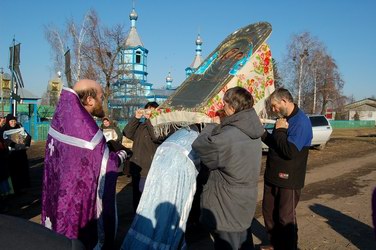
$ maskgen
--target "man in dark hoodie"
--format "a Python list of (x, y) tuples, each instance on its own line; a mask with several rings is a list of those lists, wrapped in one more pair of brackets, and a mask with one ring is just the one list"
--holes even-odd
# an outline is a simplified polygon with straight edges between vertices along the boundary
[(299, 200), (301, 191), (304, 185), (308, 153), (312, 138), (312, 127), (309, 119), (299, 107), (294, 103), (291, 95), (288, 90), (281, 88), (275, 90), (270, 97), (271, 110), (280, 117), (276, 122), (273, 132), (270, 134), (265, 130), (262, 140), (269, 147), (264, 178), (263, 214), (265, 225), (271, 240), (272, 246), (261, 249), (297, 249), (298, 235), (295, 209)]
[(254, 102), (252, 96), (245, 88), (235, 87), (227, 90), (223, 98), (226, 117), (221, 118), (220, 124), (216, 126), (207, 125), (191, 146), (199, 156), (204, 165), (209, 169), (209, 177), (203, 188), (201, 199), (201, 223), (209, 229), (214, 239), (215, 249), (229, 249), (252, 248), (251, 241), (247, 236), (247, 230), (250, 226), (254, 215), (257, 201), (257, 185), (261, 162), (261, 137), (264, 131), (261, 123), (253, 107)]
[(130, 173), (132, 177), (133, 203), (134, 212), (136, 212), (141, 196), (144, 182), (148, 173), (155, 153), (158, 146), (162, 143), (159, 139), (155, 137), (153, 127), (149, 119), (152, 111), (158, 107), (157, 102), (148, 102), (143, 109), (136, 110), (134, 117), (131, 118), (123, 130), (123, 135), (133, 141), (132, 150), (133, 154), (130, 159)]

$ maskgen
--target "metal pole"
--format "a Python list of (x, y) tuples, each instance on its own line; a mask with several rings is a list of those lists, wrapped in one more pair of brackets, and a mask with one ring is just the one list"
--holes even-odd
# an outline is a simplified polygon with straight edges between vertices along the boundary
[(14, 115), (12, 116), (16, 116), (17, 112), (17, 101), (13, 96), (17, 95), (17, 83), (15, 83), (14, 78), (14, 63), (15, 57), (14, 59), (15, 53), (15, 38), (13, 38), (12, 55), (12, 59), (10, 67), (11, 73), (11, 84), (10, 109), (10, 113)]

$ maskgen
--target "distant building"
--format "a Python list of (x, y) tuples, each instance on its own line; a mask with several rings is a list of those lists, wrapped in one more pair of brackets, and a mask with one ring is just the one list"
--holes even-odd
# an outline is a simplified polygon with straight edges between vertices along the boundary
[(118, 60), (118, 69), (120, 73), (119, 79), (113, 84), (112, 89), (113, 95), (109, 102), (109, 107), (112, 113), (111, 116), (117, 119), (127, 118), (133, 115), (134, 111), (139, 108), (144, 106), (149, 101), (154, 101), (161, 103), (167, 99), (175, 90), (172, 86), (172, 82), (173, 80), (170, 73), (167, 75), (165, 88), (159, 89), (153, 88), (153, 84), (147, 81), (148, 72), (147, 71), (147, 64), (148, 50), (144, 47), (136, 28), (136, 23), (138, 16), (134, 8), (132, 10), (129, 16), (131, 23), (131, 27), (128, 35), (120, 52)]
[(346, 119), (351, 120), (376, 120), (376, 99), (371, 98), (367, 98), (362, 100), (351, 103), (344, 106), (344, 111), (346, 114)]
[(202, 41), (200, 35), (198, 35), (196, 41), (196, 54), (193, 61), (190, 66), (185, 69), (186, 74), (186, 78), (187, 78), (196, 71), (199, 66), (203, 61), (201, 54), (202, 50), (201, 46), (203, 42)]
[[(16, 113), (17, 119), (29, 133), (34, 138), (38, 130), (34, 129), (38, 119), (38, 101), (41, 99), (28, 90), (24, 88), (18, 88), (18, 94), (20, 98), (17, 105), (17, 109)], [(0, 115), (5, 115), (11, 112), (11, 106), (9, 96), (7, 97), (2, 96), (1, 101)]]
[[(165, 86), (159, 89), (153, 88), (154, 84), (147, 81), (148, 73), (147, 69), (148, 67), (147, 60), (149, 51), (145, 47), (137, 31), (136, 24), (138, 17), (138, 15), (133, 7), (129, 16), (131, 23), (131, 27), (128, 35), (119, 54), (118, 61), (118, 68), (120, 75), (117, 81), (112, 86), (112, 96), (109, 101), (109, 108), (111, 117), (118, 120), (125, 119), (133, 115), (135, 110), (143, 106), (150, 101), (155, 101), (160, 104), (164, 102), (177, 88), (172, 85), (173, 79), (170, 72), (167, 74)], [(196, 53), (193, 61), (190, 66), (185, 69), (186, 77), (188, 77), (195, 72), (198, 67), (203, 61), (201, 54), (202, 50), (201, 48), (202, 42), (200, 35), (198, 35), (196, 41)]]
[(326, 111), (325, 115), (328, 120), (334, 120), (336, 116), (336, 111), (335, 113), (334, 109), (330, 108), (327, 108)]

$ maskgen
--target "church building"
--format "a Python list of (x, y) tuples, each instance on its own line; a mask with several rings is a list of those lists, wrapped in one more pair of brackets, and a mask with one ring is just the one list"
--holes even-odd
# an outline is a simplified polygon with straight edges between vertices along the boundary
[[(144, 45), (137, 31), (136, 24), (138, 17), (138, 15), (133, 7), (129, 16), (131, 23), (131, 27), (128, 35), (119, 54), (118, 61), (119, 79), (112, 85), (112, 97), (109, 101), (109, 107), (112, 117), (118, 119), (118, 120), (125, 119), (133, 115), (135, 110), (143, 106), (150, 101), (154, 101), (161, 104), (177, 89), (172, 86), (173, 79), (170, 71), (167, 76), (166, 79), (165, 87), (159, 89), (153, 88), (153, 83), (148, 82), (147, 78), (148, 74), (148, 64), (147, 60), (149, 51)], [(186, 77), (193, 73), (202, 62), (201, 51), (202, 42), (199, 34), (196, 40), (196, 54), (193, 62), (186, 70)]]
[(200, 35), (199, 34), (196, 40), (196, 54), (193, 61), (190, 66), (185, 69), (186, 74), (186, 78), (187, 78), (196, 71), (196, 70), (203, 61), (201, 54), (202, 50), (201, 48), (202, 42)]

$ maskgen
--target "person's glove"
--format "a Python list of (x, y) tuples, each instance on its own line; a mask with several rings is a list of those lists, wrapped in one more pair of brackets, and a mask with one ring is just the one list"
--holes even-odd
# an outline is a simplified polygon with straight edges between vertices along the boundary
[(117, 156), (119, 157), (120, 163), (119, 165), (123, 163), (128, 157), (128, 155), (126, 151), (124, 150), (120, 150), (116, 152)]
[(118, 156), (120, 160), (120, 164), (121, 164), (131, 157), (133, 154), (133, 153), (130, 149), (123, 147), (125, 148), (116, 152), (116, 153)]
[(26, 149), (26, 146), (23, 144), (15, 144), (14, 148), (16, 149), (14, 150), (22, 150)]

